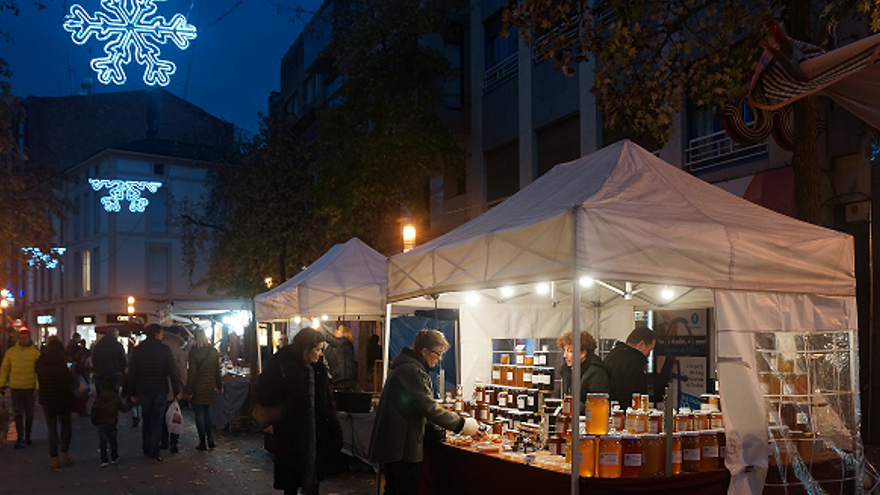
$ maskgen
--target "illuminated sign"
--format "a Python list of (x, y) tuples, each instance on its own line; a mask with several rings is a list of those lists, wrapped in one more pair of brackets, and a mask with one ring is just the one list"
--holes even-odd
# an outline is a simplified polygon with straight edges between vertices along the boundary
[(37, 319), (37, 323), (40, 325), (49, 325), (54, 323), (55, 321), (54, 316), (50, 315), (38, 315), (36, 319)]
[(47, 269), (53, 269), (57, 267), (59, 260), (52, 257), (51, 254), (62, 255), (66, 252), (66, 248), (62, 247), (50, 248), (50, 254), (43, 254), (39, 248), (28, 247), (22, 249), (23, 252), (31, 254), (31, 259), (27, 261), (29, 266), (38, 266), (41, 262)]
[(140, 197), (142, 191), (147, 190), (152, 193), (156, 193), (158, 189), (163, 185), (159, 182), (135, 181), (131, 181), (100, 179), (88, 179), (93, 190), (98, 191), (104, 188), (108, 189), (109, 196), (101, 197), (101, 202), (107, 212), (119, 212), (121, 208), (119, 203), (124, 200), (129, 202), (129, 210), (132, 212), (143, 213), (149, 202), (146, 198)]
[(175, 14), (168, 22), (163, 16), (155, 16), (157, 9), (155, 2), (164, 0), (101, 0), (101, 7), (107, 12), (97, 12), (92, 16), (77, 4), (71, 6), (70, 13), (65, 16), (63, 26), (77, 45), (84, 45), (93, 34), (95, 39), (106, 43), (103, 50), (107, 56), (93, 59), (91, 65), (101, 83), (123, 85), (127, 79), (123, 66), (131, 63), (133, 59), (145, 68), (143, 79), (147, 85), (167, 86), (177, 67), (173, 62), (159, 58), (161, 53), (157, 44), (166, 44), (169, 40), (182, 50), (188, 48), (190, 41), (196, 38), (196, 28), (181, 14)]
[(109, 324), (120, 323), (126, 323), (130, 322), (135, 323), (141, 323), (147, 320), (147, 316), (144, 312), (143, 314), (108, 314), (105, 321)]
[(78, 325), (89, 325), (94, 324), (94, 316), (90, 315), (88, 316), (80, 316), (76, 317), (76, 321)]

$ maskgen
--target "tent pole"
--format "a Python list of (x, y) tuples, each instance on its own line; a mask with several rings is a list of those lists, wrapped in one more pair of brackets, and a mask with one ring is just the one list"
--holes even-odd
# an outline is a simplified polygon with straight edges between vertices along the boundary
[(573, 353), (572, 366), (572, 383), (571, 390), (572, 396), (571, 419), (571, 443), (569, 447), (572, 451), (571, 458), (571, 494), (579, 495), (579, 444), (580, 436), (579, 413), (581, 406), (581, 396), (580, 391), (581, 387), (580, 354), (581, 344), (580, 303), (580, 285), (576, 275), (572, 282), (572, 295), (573, 322), (572, 349)]
[(382, 379), (383, 388), (388, 374), (388, 368), (390, 335), (390, 331), (392, 308), (392, 304), (388, 303), (386, 306), (386, 315), (382, 341), (383, 361), (383, 381)]

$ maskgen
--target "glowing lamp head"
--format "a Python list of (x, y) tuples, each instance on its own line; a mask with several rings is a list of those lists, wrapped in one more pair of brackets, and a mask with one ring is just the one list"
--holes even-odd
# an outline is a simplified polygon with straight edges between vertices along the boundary
[(477, 304), (479, 301), (479, 295), (475, 292), (471, 292), (467, 294), (466, 299), (466, 303), (472, 305)]
[(580, 286), (585, 288), (590, 287), (593, 285), (594, 281), (592, 278), (588, 277), (581, 277), (579, 280)]
[(513, 296), (514, 291), (512, 287), (508, 286), (505, 286), (501, 288), (501, 293), (504, 298), (508, 298), (512, 296)]
[(127, 303), (130, 305), (132, 305), (135, 303), (135, 299), (133, 296), (129, 296), (127, 299)]
[(302, 319), (300, 316), (295, 316), (293, 319), (295, 324), (299, 325), (301, 323)]
[(545, 283), (539, 283), (536, 287), (536, 289), (537, 293), (543, 295), (548, 293), (549, 291), (549, 285)]
[(329, 316), (325, 314), (321, 316), (321, 320), (323, 321), (327, 321), (329, 317), (327, 317)]
[(674, 292), (668, 287), (664, 287), (664, 288), (661, 292), (661, 296), (664, 300), (668, 301), (672, 299), (674, 296)]
[(0, 299), (0, 308), (4, 308), (3, 309), (7, 308), (9, 304), (7, 300), (6, 299), (2, 299), (1, 301)]
[(408, 224), (403, 227), (402, 236), (403, 234), (403, 251), (407, 252), (415, 247), (416, 243), (416, 227), (410, 224)]
[(272, 277), (266, 277), (264, 280), (264, 282), (267, 288), (271, 288), (272, 286), (272, 281), (273, 281)]

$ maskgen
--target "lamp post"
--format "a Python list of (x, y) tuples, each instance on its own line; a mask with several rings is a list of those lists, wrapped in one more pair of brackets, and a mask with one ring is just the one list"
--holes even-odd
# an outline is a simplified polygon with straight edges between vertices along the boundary
[(402, 232), (403, 242), (403, 252), (407, 252), (415, 247), (416, 243), (416, 230), (415, 226), (410, 223), (406, 223), (408, 224), (404, 224)]

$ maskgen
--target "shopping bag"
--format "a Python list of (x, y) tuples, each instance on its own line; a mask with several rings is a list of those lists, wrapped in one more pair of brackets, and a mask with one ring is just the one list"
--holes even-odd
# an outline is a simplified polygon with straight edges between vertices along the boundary
[(181, 410), (178, 401), (176, 400), (171, 403), (166, 412), (166, 421), (168, 432), (172, 434), (179, 435), (183, 433), (184, 429)]

